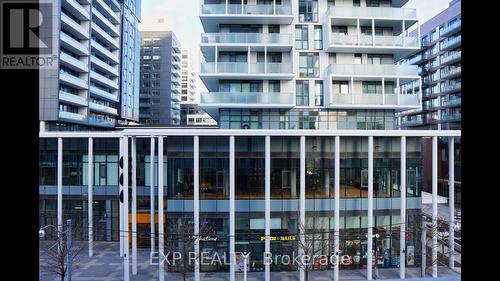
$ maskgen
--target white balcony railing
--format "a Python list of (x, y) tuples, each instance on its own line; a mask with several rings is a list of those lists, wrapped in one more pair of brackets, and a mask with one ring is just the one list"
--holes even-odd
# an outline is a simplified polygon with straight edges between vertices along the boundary
[(59, 118), (70, 119), (70, 120), (83, 121), (85, 120), (85, 116), (80, 114), (66, 111), (59, 111)]
[(87, 104), (87, 102), (86, 98), (60, 90), (59, 93), (59, 99), (63, 100), (70, 103), (79, 105), (84, 106), (88, 105)]
[(98, 73), (94, 71), (90, 71), (90, 78), (99, 83), (103, 84), (108, 87), (115, 90), (118, 90), (118, 83)]
[(360, 35), (359, 37), (356, 35), (347, 35), (336, 33), (331, 33), (330, 45), (356, 46), (376, 46), (399, 47), (408, 47), (418, 48), (418, 42), (416, 37), (406, 36), (405, 37), (399, 36), (386, 36), (374, 35), (376, 36), (368, 35)]
[(61, 50), (60, 56), (61, 64), (65, 64), (67, 67), (81, 72), (87, 72), (88, 70), (88, 66), (87, 64), (72, 56), (62, 51)]
[(61, 81), (67, 83), (65, 84), (70, 84), (70, 85), (79, 89), (86, 89), (88, 84), (87, 81), (68, 73), (63, 71), (60, 71), (59, 77)]
[(104, 105), (93, 102), (89, 102), (89, 107), (92, 111), (93, 110), (105, 113), (116, 115), (118, 114), (117, 109)]
[(257, 74), (264, 74), (268, 73), (279, 74), (292, 74), (292, 65), (289, 63), (268, 63), (266, 68), (265, 63), (257, 63), (235, 62), (221, 62), (215, 63), (209, 62), (211, 63), (201, 63), (201, 74), (225, 73), (229, 73), (242, 74), (246, 73)]
[(233, 44), (280, 44), (293, 45), (292, 34), (272, 33), (273, 34), (265, 33), (207, 33), (202, 35), (201, 43), (214, 44), (222, 43)]
[(88, 46), (84, 45), (62, 31), (60, 33), (61, 45), (67, 48), (73, 52), (79, 55), (88, 55), (89, 53)]
[(206, 4), (201, 6), (201, 15), (233, 15), (237, 14), (246, 15), (292, 15), (292, 10), (290, 5), (276, 5), (275, 8), (271, 5), (255, 5), (227, 4), (227, 8), (225, 4)]
[(451, 61), (457, 60), (461, 58), (461, 51), (456, 51), (458, 52), (453, 52), (453, 53), (446, 56), (441, 59), (441, 63), (443, 64), (447, 63)]
[(267, 106), (272, 105), (281, 106), (279, 105), (288, 106), (295, 106), (294, 93), (278, 93), (270, 92), (266, 93), (260, 92), (211, 92), (209, 93), (201, 93), (201, 103), (205, 106), (213, 105), (217, 106), (221, 104), (230, 104), (242, 106), (249, 105), (256, 105)]
[(372, 64), (331, 64), (326, 68), (325, 73), (327, 75), (340, 75), (363, 76), (410, 76), (414, 77), (419, 78), (418, 73), (418, 67), (415, 65), (410, 65)]
[(100, 89), (94, 86), (90, 86), (89, 88), (91, 95), (94, 95), (98, 97), (103, 98), (107, 100), (116, 102), (118, 101), (118, 97), (114, 94), (112, 94), (106, 91)]
[(65, 29), (69, 29), (71, 34), (79, 38), (80, 39), (88, 39), (89, 37), (89, 31), (84, 28), (78, 23), (63, 12), (61, 12), (61, 24)]
[(414, 94), (402, 94), (398, 95), (393, 93), (380, 94), (353, 93), (355, 94), (349, 93), (345, 94), (332, 94), (331, 106), (338, 105), (387, 105), (385, 106), (391, 105), (396, 106), (400, 105), (411, 106), (418, 106), (420, 102), (418, 95)]
[(336, 6), (331, 8), (327, 12), (329, 16), (333, 17), (364, 18), (373, 18), (396, 19), (398, 20), (403, 19), (412, 19), (416, 20), (416, 9), (402, 8), (380, 7), (338, 7)]

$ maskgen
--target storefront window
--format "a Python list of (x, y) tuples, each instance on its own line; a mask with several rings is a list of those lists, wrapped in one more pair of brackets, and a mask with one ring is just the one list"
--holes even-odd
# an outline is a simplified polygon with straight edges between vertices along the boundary
[(300, 163), (299, 154), (300, 150), (299, 137), (271, 137), (271, 199), (298, 199), (300, 191), (299, 185), (300, 181), (300, 173), (299, 169)]
[(194, 189), (193, 182), (193, 137), (179, 137), (173, 136), (165, 139), (164, 144), (164, 152), (167, 159), (167, 199), (193, 199), (193, 193)]

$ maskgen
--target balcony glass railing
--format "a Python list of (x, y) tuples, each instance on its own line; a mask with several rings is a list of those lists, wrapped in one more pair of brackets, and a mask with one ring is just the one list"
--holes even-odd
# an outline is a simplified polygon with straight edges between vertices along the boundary
[(450, 32), (451, 31), (456, 29), (460, 27), (461, 27), (461, 20), (459, 20), (441, 30), (441, 34), (439, 35), (443, 36)]
[(376, 36), (366, 35), (359, 35), (359, 39), (357, 35), (347, 35), (335, 33), (331, 33), (331, 45), (361, 46), (377, 46), (400, 47), (418, 47), (418, 42), (416, 37), (386, 36), (374, 35)]
[(91, 40), (91, 46), (102, 55), (114, 62), (117, 63), (119, 62), (118, 57), (117, 55), (113, 54), (110, 50), (103, 46), (101, 44), (94, 40)]
[(70, 33), (73, 34), (78, 34), (77, 38), (89, 38), (89, 34), (88, 30), (84, 29), (80, 24), (75, 21), (63, 12), (61, 12), (61, 21), (64, 27), (65, 25), (66, 27), (71, 29)]
[(461, 74), (461, 67), (457, 67), (447, 70), (445, 70), (441, 72), (441, 79), (442, 79), (459, 74), (460, 72)]
[(455, 84), (443, 86), (441, 89), (441, 93), (443, 93), (459, 90), (461, 87), (461, 83), (455, 83)]
[(118, 83), (98, 73), (94, 71), (90, 71), (90, 78), (93, 79), (98, 82), (105, 85), (112, 89), (117, 90), (118, 88)]
[(451, 39), (449, 39), (445, 42), (442, 42), (440, 46), (440, 49), (443, 50), (450, 47), (460, 43), (461, 41), (461, 35), (458, 36)]
[(115, 121), (116, 120), (112, 119), (101, 118), (93, 116), (89, 116), (88, 121), (89, 119), (89, 124), (98, 126), (113, 127), (115, 126)]
[(202, 34), (201, 42), (204, 43), (214, 44), (219, 43), (228, 43), (233, 44), (237, 43), (244, 44), (289, 44), (289, 45), (293, 44), (292, 38), (292, 34), (272, 33), (273, 34), (265, 33), (210, 33), (206, 34)]
[(459, 97), (460, 98), (455, 98), (443, 101), (442, 105), (445, 106), (452, 106), (461, 104), (461, 98)]
[(68, 73), (61, 70), (59, 76), (60, 80), (64, 81), (80, 89), (86, 89), (88, 84), (87, 81)]
[(279, 73), (292, 74), (292, 65), (289, 63), (267, 63), (267, 72), (266, 70), (265, 63), (258, 63), (236, 62), (223, 62), (215, 63), (209, 62), (211, 63), (201, 63), (201, 73), (209, 74), (210, 73), (247, 73), (256, 74), (275, 73)]
[(85, 116), (80, 114), (66, 111), (59, 111), (59, 117), (61, 118), (73, 120), (79, 121), (83, 121), (85, 120)]
[(87, 64), (72, 56), (62, 51), (61, 51), (60, 55), (60, 59), (62, 63), (70, 64), (67, 66), (73, 69), (78, 69), (79, 71), (86, 72), (88, 71), (88, 66)]
[(89, 53), (88, 47), (84, 45), (62, 31), (60, 33), (61, 45), (80, 55), (88, 55)]
[(89, 89), (91, 94), (111, 101), (118, 101), (118, 97), (117, 96), (106, 91), (100, 89), (94, 86), (90, 86)]
[(336, 17), (353, 17), (376, 18), (393, 18), (399, 20), (403, 18), (408, 19), (416, 19), (416, 9), (402, 8), (378, 7), (338, 7), (336, 6), (329, 9), (327, 13), (329, 16)]
[(105, 105), (93, 102), (89, 102), (89, 108), (93, 110), (97, 110), (98, 111), (107, 113), (117, 115), (117, 109), (115, 108), (110, 107)]
[(282, 105), (291, 106), (295, 105), (294, 93), (278, 93), (270, 92), (266, 93), (260, 92), (212, 92), (208, 93), (201, 93), (201, 104), (209, 105), (226, 104), (240, 104), (242, 107), (246, 104), (256, 104), (264, 106), (265, 105)]
[(388, 76), (418, 76), (418, 67), (415, 65), (409, 65), (373, 64), (331, 64), (326, 68), (325, 73), (326, 75), (337, 74), (351, 75), (355, 76), (359, 75)]
[(453, 53), (446, 56), (441, 59), (441, 63), (444, 64), (450, 61), (453, 61), (461, 58), (461, 51), (456, 51), (458, 52), (453, 52)]
[(201, 14), (208, 15), (220, 15), (231, 14), (254, 15), (292, 15), (291, 5), (276, 5), (275, 9), (272, 5), (254, 5), (228, 4), (226, 9), (226, 4), (206, 4), (201, 6)]
[(87, 104), (87, 100), (83, 97), (60, 90), (59, 93), (59, 97), (60, 99), (68, 102), (77, 104), (81, 105), (85, 105)]
[(336, 104), (341, 105), (381, 105), (401, 105), (416, 106), (419, 104), (419, 100), (418, 95), (404, 94), (399, 95), (392, 93), (387, 93), (383, 95), (380, 93), (374, 94), (360, 93), (348, 94), (332, 94), (332, 101), (331, 106)]

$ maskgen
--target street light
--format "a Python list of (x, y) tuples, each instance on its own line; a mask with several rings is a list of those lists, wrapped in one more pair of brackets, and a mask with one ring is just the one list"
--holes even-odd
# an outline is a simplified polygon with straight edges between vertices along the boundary
[(66, 235), (67, 240), (66, 244), (67, 254), (67, 281), (71, 281), (72, 265), (71, 251), (72, 243), (72, 221), (73, 220), (69, 219), (66, 222), (66, 230), (64, 231), (59, 231), (58, 227), (57, 227), (53, 225), (47, 225), (39, 229), (39, 236), (40, 238), (44, 238), (46, 234), (45, 229), (49, 228), (50, 227), (54, 228), (58, 235), (58, 239), (60, 239), (60, 244), (62, 244), (62, 239), (63, 235)]

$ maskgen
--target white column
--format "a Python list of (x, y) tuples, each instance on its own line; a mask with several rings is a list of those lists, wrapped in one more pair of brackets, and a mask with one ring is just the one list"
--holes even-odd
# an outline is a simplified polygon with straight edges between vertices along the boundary
[[(265, 136), (265, 252), (270, 254), (270, 218), (271, 220), (270, 213), (270, 198), (271, 194), (270, 185), (271, 170), (270, 151), (270, 136)], [(270, 264), (266, 262), (265, 267), (265, 281), (270, 281)]]
[[(299, 239), (303, 245), (305, 241), (304, 231), (305, 225), (305, 181), (306, 173), (305, 175), (306, 170), (305, 153), (305, 136), (300, 136), (300, 198), (299, 209), (300, 215), (299, 222), (300, 228)], [(302, 267), (300, 270), (300, 281), (305, 281), (305, 272)], [(304, 249), (299, 247), (299, 255), (304, 255)]]
[(225, 0), (225, 14), (228, 14), (228, 4), (229, 0)]
[(242, 0), (241, 3), (241, 14), (244, 14), (244, 0)]
[(360, 39), (361, 41), (360, 36), (361, 36), (360, 21), (358, 17), (357, 19), (357, 45), (359, 46), (361, 44)]
[(88, 141), (88, 180), (87, 178), (88, 186), (88, 238), (89, 242), (88, 247), (89, 257), (93, 256), (93, 176), (93, 138), (89, 138)]
[(401, 219), (400, 232), (400, 279), (405, 279), (406, 250), (405, 234), (406, 230), (406, 192), (407, 194), (406, 185), (406, 137), (402, 135), (401, 140), (401, 149), (400, 147), (401, 154), (400, 165), (401, 163), (400, 170), (401, 179), (400, 190), (400, 198), (401, 204), (400, 215)]
[(200, 271), (199, 256), (200, 252), (199, 245), (200, 232), (199, 227), (199, 209), (200, 205), (199, 198), (199, 136), (194, 136), (193, 142), (194, 144), (193, 150), (194, 164), (193, 172), (194, 176), (193, 186), (194, 184), (194, 206), (193, 210), (194, 222), (194, 234), (195, 238), (194, 245), (194, 250), (196, 258), (194, 265), (194, 273), (195, 281), (200, 281)]
[(405, 46), (405, 42), (406, 30), (405, 21), (403, 18), (402, 23), (402, 43), (403, 47)]
[(438, 196), (437, 191), (438, 193), (437, 179), (438, 167), (438, 163), (437, 150), (438, 152), (437, 143), (437, 138), (435, 135), (432, 139), (432, 233), (432, 276), (437, 279), (437, 260), (438, 254), (437, 250), (438, 245), (437, 234), (438, 206), (437, 202)]
[(420, 77), (419, 80), (419, 96), (420, 94), (419, 100), (419, 104), (422, 105), (422, 95), (423, 97), (422, 88), (422, 77)]
[(230, 178), (229, 184), (230, 189), (229, 200), (230, 198), (229, 205), (229, 227), (230, 235), (229, 239), (230, 257), (231, 260), (230, 265), (230, 281), (235, 281), (235, 259), (234, 255), (235, 251), (235, 140), (234, 136), (229, 136), (229, 180)]
[(268, 45), (264, 46), (264, 73), (267, 73), (267, 46)]
[(129, 160), (128, 153), (128, 138), (126, 135), (123, 139), (123, 200), (123, 224), (124, 230), (123, 228), (124, 252), (124, 280), (129, 281), (130, 277), (130, 266), (129, 257), (130, 253), (129, 244), (129, 228), (128, 215), (129, 211), (128, 188), (128, 158)]
[(335, 155), (334, 174), (335, 172), (334, 179), (334, 196), (335, 200), (334, 213), (334, 252), (336, 259), (337, 264), (334, 268), (334, 281), (339, 281), (339, 231), (340, 209), (340, 137), (335, 135), (335, 152), (334, 150)]
[(250, 62), (251, 58), (250, 51), (251, 53), (250, 49), (250, 45), (248, 45), (247, 50), (247, 72), (250, 73)]
[(372, 19), (372, 45), (375, 46), (375, 21), (376, 20)]
[(63, 197), (62, 182), (63, 176), (62, 178), (63, 166), (63, 140), (60, 136), (58, 139), (57, 162), (57, 226), (59, 231), (62, 231), (63, 225), (63, 213), (62, 215), (63, 210), (62, 206), (63, 202)]
[(415, 95), (415, 84), (414, 86), (415, 80), (413, 80), (412, 83), (412, 95)]
[(214, 72), (217, 73), (218, 73), (218, 47), (219, 46), (215, 45), (215, 59)]
[(373, 244), (372, 246), (373, 236), (373, 177), (373, 136), (369, 136), (368, 139), (368, 207), (367, 218), (368, 222), (367, 241), (367, 280), (372, 280), (372, 264), (373, 266), (372, 258)]
[(164, 263), (161, 262), (165, 253), (164, 252), (164, 223), (163, 219), (164, 213), (164, 207), (163, 200), (164, 202), (163, 182), (163, 137), (159, 135), (158, 142), (158, 246), (159, 268), (159, 281), (165, 281)]
[(417, 40), (418, 46), (419, 48), (423, 47), (421, 45), (421, 31), (419, 22), (417, 22), (417, 37), (418, 35)]
[(399, 78), (400, 77), (396, 78), (396, 85), (397, 83), (396, 87), (397, 91), (396, 95), (397, 99), (397, 105), (400, 105), (400, 91), (401, 93), (400, 84), (400, 80)]
[(382, 104), (386, 105), (385, 104), (385, 79), (386, 78), (382, 77)]
[[(119, 227), (120, 249), (120, 257), (124, 257), (124, 243), (123, 234), (124, 228), (123, 224), (124, 218), (123, 206), (123, 202), (120, 202), (119, 207)], [(123, 163), (120, 165), (123, 165), (124, 161), (123, 156), (123, 138), (122, 136), (119, 140), (119, 159), (120, 163)], [(121, 182), (123, 182), (123, 167), (124, 166), (120, 166), (119, 169), (119, 180), (121, 177)], [(119, 182), (119, 195), (123, 195), (123, 184)]]
[(355, 104), (355, 99), (354, 94), (355, 96), (354, 89), (354, 78), (355, 77), (351, 76), (351, 81), (350, 79), (351, 86), (350, 84), (351, 100), (351, 104)]
[(137, 274), (137, 202), (137, 178), (136, 174), (137, 170), (137, 157), (136, 148), (137, 140), (135, 136), (131, 138), (132, 142), (131, 150), (132, 158), (132, 274), (135, 275)]
[(449, 146), (448, 150), (449, 156), (448, 155), (449, 167), (449, 200), (449, 246), (448, 244), (449, 250), (449, 267), (454, 270), (455, 264), (454, 266), (455, 261), (454, 254), (455, 251), (454, 246), (454, 240), (455, 212), (455, 208), (454, 203), (455, 205), (454, 192), (454, 178), (455, 174), (454, 169), (454, 138), (449, 136)]
[(276, 0), (273, 0), (273, 14), (276, 14)]
[(150, 141), (150, 176), (150, 216), (151, 238), (151, 247), (150, 254), (152, 254), (155, 250), (155, 202), (154, 179), (155, 157), (155, 138), (151, 136)]

